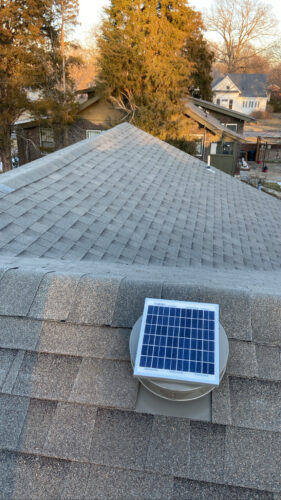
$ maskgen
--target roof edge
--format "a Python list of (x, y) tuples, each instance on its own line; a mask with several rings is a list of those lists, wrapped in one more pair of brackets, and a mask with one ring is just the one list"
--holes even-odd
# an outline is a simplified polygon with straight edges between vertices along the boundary
[(204, 108), (219, 112), (226, 115), (234, 117), (243, 121), (252, 122), (256, 122), (256, 119), (247, 115), (245, 115), (239, 112), (225, 108), (214, 103), (196, 98), (192, 97), (188, 97), (195, 105), (200, 106)]
[[(5, 259), (0, 258), (0, 286), (3, 291), (0, 309), (5, 316), (54, 321), (65, 321), (66, 323), (131, 328), (143, 312), (144, 300), (148, 297), (190, 301), (219, 303), (223, 312), (221, 321), (229, 337), (247, 341), (254, 339), (272, 345), (281, 345), (279, 330), (279, 312), (281, 305), (281, 288), (271, 285), (279, 281), (275, 273), (270, 281), (264, 277), (269, 272), (239, 272), (208, 269), (208, 278), (206, 282), (206, 268), (195, 268), (185, 269), (150, 266), (127, 266), (123, 265), (86, 262), (82, 263), (50, 261), (39, 259), (28, 259), (14, 258), (12, 262), (4, 264)], [(27, 290), (24, 309), (18, 300), (18, 294), (14, 286), (11, 293), (11, 283), (20, 283), (19, 294), (23, 288)], [(269, 286), (263, 284), (271, 282)]]

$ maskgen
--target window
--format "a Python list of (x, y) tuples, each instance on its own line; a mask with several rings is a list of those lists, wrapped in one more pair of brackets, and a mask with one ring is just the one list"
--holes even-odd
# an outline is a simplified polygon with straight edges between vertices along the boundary
[(230, 88), (229, 84), (228, 86), (227, 84), (226, 89), (229, 90)]
[(195, 135), (191, 134), (190, 139), (191, 137), (193, 144), (194, 142), (195, 148), (195, 155), (198, 156), (202, 156), (203, 154), (203, 136), (199, 135)]
[(233, 101), (231, 98), (229, 101), (229, 109), (232, 109), (233, 107)]
[(43, 148), (49, 148), (51, 149), (55, 147), (54, 133), (53, 129), (49, 128), (40, 128), (40, 146)]
[(227, 128), (233, 131), (237, 132), (237, 129), (238, 125), (236, 124), (226, 124), (226, 128)]
[(227, 128), (236, 132), (237, 130), (238, 125), (236, 124), (226, 123), (222, 123), (220, 124)]
[(234, 143), (232, 142), (216, 142), (218, 143), (213, 143), (212, 142), (210, 151), (211, 155), (233, 155), (234, 147)]
[(86, 138), (89, 139), (101, 133), (103, 131), (99, 130), (86, 130)]
[(219, 105), (220, 105), (220, 101), (219, 97), (216, 101), (216, 104)]

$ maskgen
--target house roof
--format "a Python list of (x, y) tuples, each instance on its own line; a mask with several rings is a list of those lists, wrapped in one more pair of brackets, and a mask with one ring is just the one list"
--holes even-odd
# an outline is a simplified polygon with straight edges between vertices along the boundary
[[(40, 125), (40, 121), (39, 120), (34, 118), (29, 114), (30, 117), (27, 119), (23, 119), (22, 115), (19, 120), (18, 120), (13, 124), (18, 128), (32, 128)], [(79, 112), (83, 111), (97, 102), (102, 98), (102, 94), (98, 94), (88, 99), (84, 102), (79, 104), (79, 110), (78, 115), (79, 117)], [(82, 94), (82, 91), (78, 92)]]
[(227, 75), (239, 89), (241, 93), (241, 96), (246, 97), (267, 97), (267, 87), (268, 83), (266, 74), (243, 74), (231, 73), (221, 77), (220, 77), (215, 81), (213, 85), (213, 89), (222, 81)]
[(79, 105), (79, 111), (86, 109), (97, 102), (102, 98), (102, 94), (98, 94), (90, 98), (86, 101)]
[(231, 110), (222, 106), (216, 104), (211, 102), (200, 99), (189, 97), (188, 99), (196, 105), (208, 110), (216, 112), (226, 116), (229, 116), (240, 120), (246, 122), (255, 122), (256, 120), (252, 117), (248, 115), (243, 114), (237, 111)]
[[(128, 124), (122, 124), (92, 139), (77, 144), (1, 176), (0, 191), (1, 225), (0, 288), (0, 470), (1, 494), (6, 499), (150, 498), (155, 499), (202, 498), (276, 499), (281, 490), (279, 463), (281, 458), (280, 403), (281, 370), (280, 365), (280, 214), (279, 201), (242, 183), (219, 171), (209, 172), (203, 163)], [(220, 320), (230, 341), (230, 356), (223, 382), (211, 395), (211, 417), (204, 421), (137, 412), (138, 383), (132, 376), (128, 347), (130, 329), (142, 312), (145, 296), (220, 303)]]
[[(154, 264), (185, 267), (191, 262), (201, 265), (242, 268), (281, 269), (281, 226), (278, 201), (260, 197), (258, 192), (216, 170), (215, 175), (210, 173), (200, 161), (126, 123), (106, 132), (92, 141), (83, 141), (1, 176), (1, 189), (15, 189), (2, 200), (2, 229), (1, 254), (25, 257), (40, 257), (94, 261), (101, 260), (131, 264)], [(255, 241), (254, 246), (245, 234), (248, 226)], [(273, 228), (277, 235), (269, 250), (268, 242), (271, 238)], [(219, 241), (214, 249), (213, 233), (214, 229)], [(241, 227), (241, 212), (245, 214), (244, 232)], [(223, 207), (222, 215), (217, 210), (218, 199)], [(203, 231), (208, 218), (208, 232)]]
[(216, 133), (218, 133), (222, 136), (236, 142), (240, 142), (244, 143), (248, 141), (244, 137), (244, 136), (236, 132), (231, 130), (223, 125), (213, 116), (205, 109), (198, 106), (187, 100), (185, 104), (185, 110), (186, 114), (198, 122), (203, 125), (208, 129)]

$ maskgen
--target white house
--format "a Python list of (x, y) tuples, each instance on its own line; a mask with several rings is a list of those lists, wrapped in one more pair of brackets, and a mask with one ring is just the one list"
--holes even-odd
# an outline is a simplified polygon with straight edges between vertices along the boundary
[(213, 92), (213, 102), (218, 105), (246, 114), (250, 114), (254, 111), (265, 111), (267, 103), (270, 99), (270, 95), (268, 91), (267, 78), (267, 74), (237, 74), (233, 73), (219, 78), (215, 81), (212, 88)]

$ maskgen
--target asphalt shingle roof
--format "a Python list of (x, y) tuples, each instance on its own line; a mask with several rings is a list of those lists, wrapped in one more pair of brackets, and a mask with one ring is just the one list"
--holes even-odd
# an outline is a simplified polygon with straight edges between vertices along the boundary
[(241, 96), (248, 97), (267, 97), (267, 74), (242, 74), (232, 73), (219, 78), (213, 83), (213, 88), (221, 81), (227, 76), (228, 76), (239, 89), (241, 93)]
[(61, 151), (10, 174), (1, 176), (1, 184), (16, 189), (11, 193), (2, 193), (0, 200), (0, 226), (1, 232), (0, 255), (11, 255), (23, 257), (38, 257), (69, 260), (106, 261), (133, 264), (150, 264), (185, 267), (189, 265), (229, 268), (281, 269), (281, 224), (279, 202), (247, 186), (217, 170), (215, 174), (207, 170), (204, 163), (125, 123), (90, 141), (85, 141), (67, 150), (63, 158)]
[[(146, 499), (239, 499), (278, 500), (281, 490), (280, 465), (281, 456), (280, 401), (281, 377), (280, 350), (281, 295), (280, 288), (278, 201), (241, 184), (224, 173), (208, 173), (202, 163), (128, 125), (122, 125), (91, 141), (86, 141), (1, 177), (1, 183), (15, 190), (1, 195), (0, 205), (3, 212), (0, 217), (2, 252), (0, 259), (0, 496), (3, 500)], [(210, 417), (203, 421), (137, 412), (138, 383), (132, 376), (128, 342), (131, 328), (142, 312), (145, 296), (220, 303), (220, 321), (229, 337), (230, 353), (226, 374), (220, 386), (212, 393)], [(81, 246), (81, 254), (72, 249), (77, 240)], [(118, 236), (121, 249), (112, 251)], [(182, 248), (188, 248), (187, 256), (181, 260)], [(162, 234), (164, 241), (162, 254), (159, 245)], [(91, 259), (83, 257), (91, 251)], [(265, 236), (268, 253), (266, 260)]]

